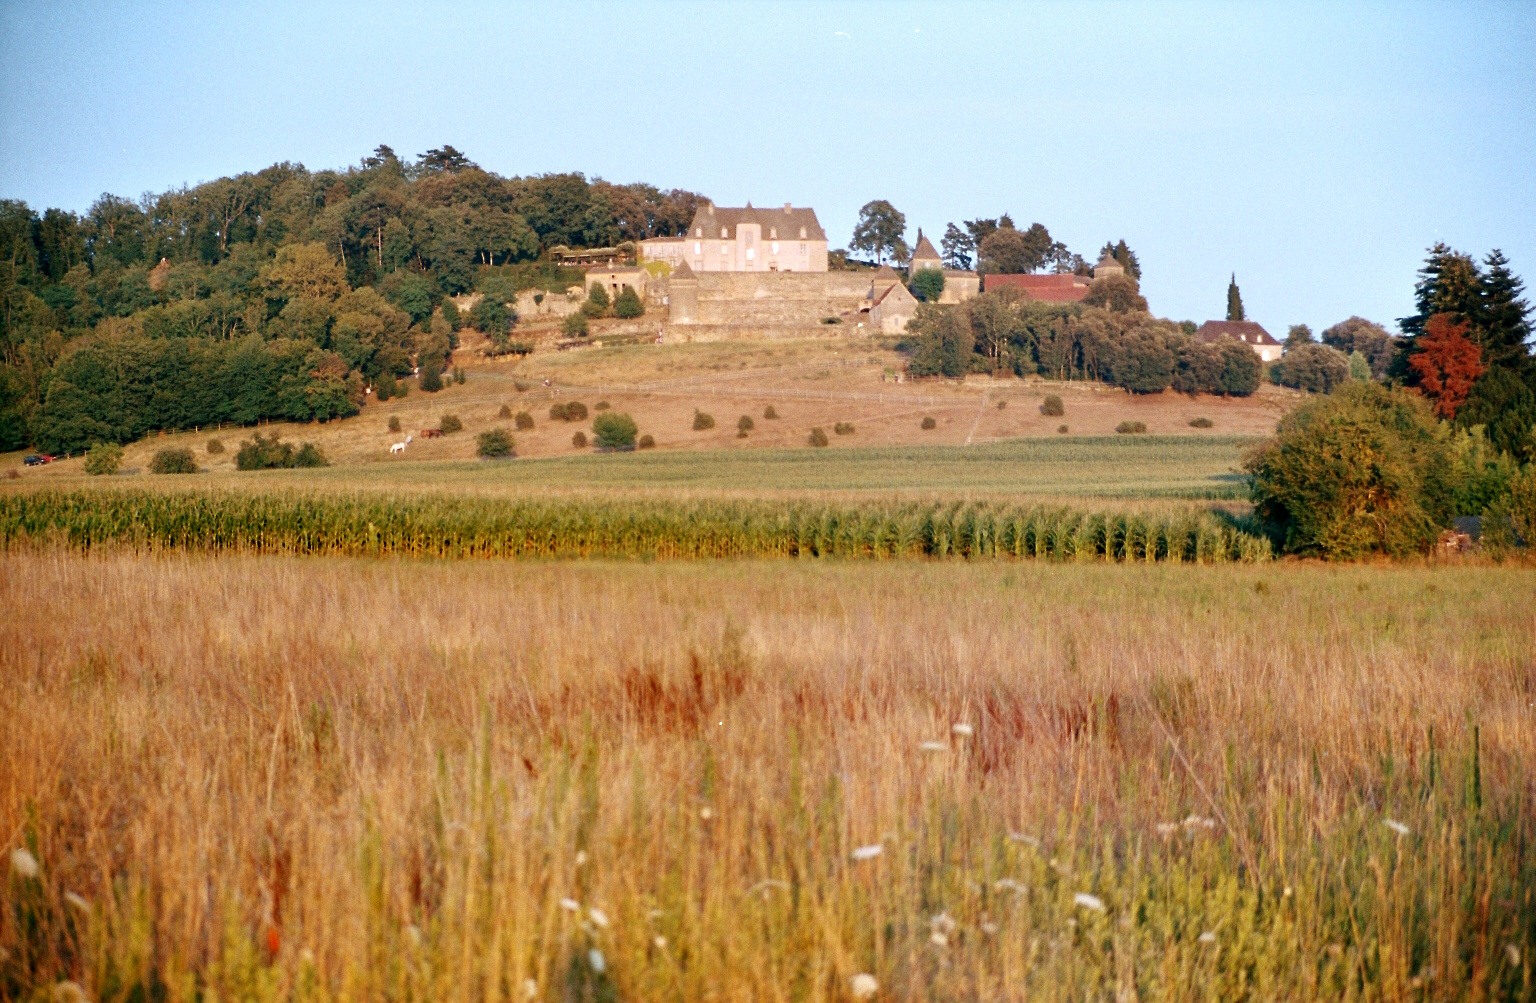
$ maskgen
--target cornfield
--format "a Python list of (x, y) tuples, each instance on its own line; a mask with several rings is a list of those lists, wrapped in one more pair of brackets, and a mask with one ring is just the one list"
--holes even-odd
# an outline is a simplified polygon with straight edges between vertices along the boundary
[(685, 559), (748, 557), (932, 558), (1046, 558), (1055, 560), (1129, 562), (1258, 562), (1271, 557), (1270, 541), (1206, 512), (1181, 508), (1158, 512), (1083, 512), (1064, 507), (983, 501), (936, 503), (885, 502), (837, 503), (667, 499), (551, 500), (445, 497), (387, 498), (376, 495), (252, 494), (178, 494), (149, 492), (41, 491), (0, 497), (0, 546), (47, 542), (83, 549), (104, 545), (270, 553), (461, 558), (518, 558), (603, 557)]

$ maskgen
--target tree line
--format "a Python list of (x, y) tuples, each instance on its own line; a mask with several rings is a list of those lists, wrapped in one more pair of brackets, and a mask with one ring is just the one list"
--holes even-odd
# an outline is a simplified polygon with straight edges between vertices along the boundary
[[(49, 450), (77, 450), (100, 436), (123, 442), (141, 429), (269, 418), (326, 418), (355, 409), (364, 388), (410, 372), (423, 356), (446, 356), (460, 322), (455, 311), (440, 309), (446, 298), (482, 287), (508, 303), (522, 287), (562, 290), (581, 274), (556, 266), (550, 253), (684, 233), (702, 195), (643, 183), (620, 185), (574, 173), (505, 178), (481, 168), (449, 145), (411, 160), (382, 145), (353, 168), (315, 171), (290, 163), (132, 199), (105, 193), (83, 215), (52, 207), (39, 213), (17, 200), (0, 200), (0, 450), (32, 443)], [(235, 404), (197, 404), (224, 380), (206, 367), (257, 365), (265, 381)], [(97, 392), (115, 371), (122, 383), (115, 395), (134, 417), (108, 407)], [(172, 369), (192, 362), (206, 380), (180, 389)], [(189, 404), (166, 403), (185, 388)]]

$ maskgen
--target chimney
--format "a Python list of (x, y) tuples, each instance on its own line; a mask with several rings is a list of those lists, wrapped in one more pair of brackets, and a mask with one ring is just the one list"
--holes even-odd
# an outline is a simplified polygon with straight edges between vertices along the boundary
[(706, 203), (708, 215), (713, 216), (715, 213), (715, 208), (712, 202)]
[(786, 214), (790, 213), (792, 208), (791, 203), (784, 203), (784, 210)]

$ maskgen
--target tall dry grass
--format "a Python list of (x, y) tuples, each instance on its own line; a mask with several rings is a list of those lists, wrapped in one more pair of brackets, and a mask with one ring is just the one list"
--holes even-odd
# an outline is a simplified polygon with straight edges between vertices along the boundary
[(0, 838), (38, 861), (35, 878), (11, 861), (1, 928), (0, 995), (27, 996), (70, 978), (93, 999), (697, 999), (836, 1000), (875, 978), (877, 999), (1531, 999), (1536, 929), (1532, 763), (1536, 761), (1536, 577), (1516, 568), (1437, 569), (816, 563), (559, 564), (39, 553), (0, 555)]

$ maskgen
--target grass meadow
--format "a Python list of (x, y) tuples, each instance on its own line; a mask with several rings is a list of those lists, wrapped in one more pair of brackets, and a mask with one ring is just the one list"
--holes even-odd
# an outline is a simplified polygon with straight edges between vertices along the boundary
[(0, 998), (21, 998), (103, 1000), (849, 1000), (1295, 1000), (1532, 999), (1536, 938), (1536, 579), (1528, 568), (1487, 566), (1139, 565), (941, 561), (460, 562), (39, 548), (0, 553), (0, 829), (10, 854), (0, 924)]

